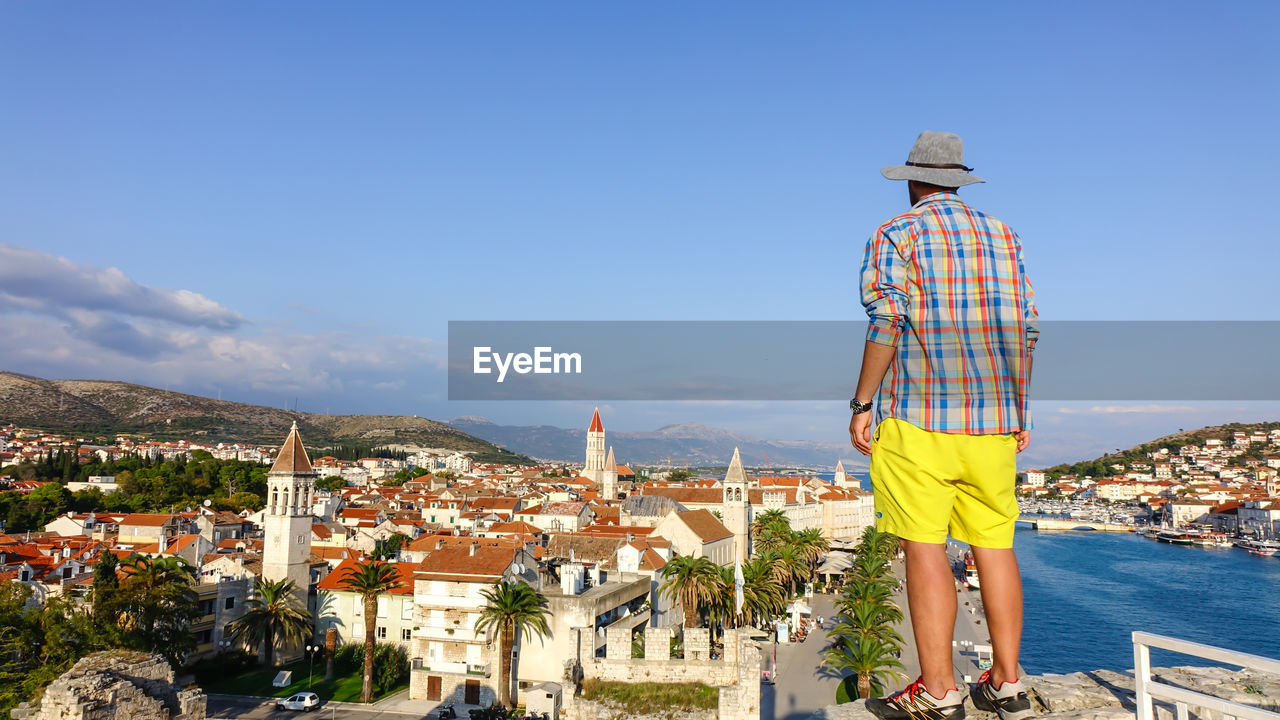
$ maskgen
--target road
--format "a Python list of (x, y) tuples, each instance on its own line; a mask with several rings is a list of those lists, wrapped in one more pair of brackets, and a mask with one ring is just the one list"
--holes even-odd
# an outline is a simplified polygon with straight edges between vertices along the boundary
[[(362, 706), (350, 703), (326, 703), (317, 711), (310, 713), (275, 709), (275, 700), (242, 696), (209, 694), (207, 704), (207, 717), (211, 720), (233, 718), (240, 720), (347, 720), (405, 720), (409, 718), (422, 718), (439, 704), (428, 701), (408, 701), (389, 698), (372, 706)], [(465, 706), (457, 705), (459, 714), (464, 720), (467, 716)]]
[[(777, 680), (775, 685), (761, 685), (761, 720), (800, 720), (835, 702), (835, 693), (842, 677), (821, 666), (823, 651), (829, 646), (825, 630), (814, 630), (803, 643), (777, 644)], [(815, 617), (833, 618), (834, 614), (833, 595), (815, 595), (810, 605)], [(763, 648), (767, 655), (772, 649), (767, 645)], [(827, 628), (831, 628), (831, 621), (827, 620)]]

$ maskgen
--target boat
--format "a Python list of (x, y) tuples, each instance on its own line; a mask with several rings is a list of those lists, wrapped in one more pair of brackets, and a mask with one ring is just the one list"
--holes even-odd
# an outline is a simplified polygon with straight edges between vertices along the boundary
[(1193, 540), (1189, 532), (1181, 530), (1163, 530), (1157, 533), (1156, 538), (1158, 541), (1181, 545), (1188, 545), (1192, 544)]
[(971, 551), (966, 551), (964, 556), (965, 568), (965, 579), (972, 588), (980, 588), (980, 583), (975, 561)]
[(1280, 542), (1269, 540), (1253, 541), (1252, 547), (1248, 549), (1251, 554), (1263, 557), (1271, 557), (1280, 553)]

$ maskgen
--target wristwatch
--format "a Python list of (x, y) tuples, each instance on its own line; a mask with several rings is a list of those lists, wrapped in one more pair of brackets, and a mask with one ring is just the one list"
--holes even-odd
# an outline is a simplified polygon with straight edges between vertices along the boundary
[(849, 406), (853, 414), (855, 415), (867, 412), (873, 408), (873, 404), (871, 402), (863, 403), (855, 398), (850, 400)]

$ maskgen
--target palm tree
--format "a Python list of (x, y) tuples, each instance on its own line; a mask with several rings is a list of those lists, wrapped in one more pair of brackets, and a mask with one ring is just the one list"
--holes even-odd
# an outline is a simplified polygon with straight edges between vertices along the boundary
[(699, 609), (714, 602), (723, 592), (723, 585), (718, 567), (706, 557), (676, 556), (662, 568), (662, 574), (665, 580), (659, 589), (668, 600), (678, 599), (683, 608), (686, 629), (698, 626)]
[(875, 526), (870, 526), (865, 529), (858, 547), (858, 552), (872, 555), (883, 558), (886, 563), (892, 560), (898, 550), (899, 541), (895, 535), (878, 530)]
[(879, 581), (887, 579), (890, 573), (890, 564), (881, 557), (868, 553), (858, 553), (855, 557), (853, 562), (846, 572), (846, 581), (862, 580), (871, 581)]
[(772, 558), (771, 571), (784, 592), (785, 599), (789, 599), (793, 596), (796, 585), (804, 579), (808, 569), (797, 546), (789, 544), (783, 544), (778, 549), (766, 555)]
[(521, 582), (512, 583), (504, 580), (480, 592), (487, 602), (475, 624), (475, 631), (479, 633), (494, 629), (499, 633), (500, 665), (499, 703), (514, 709), (516, 697), (511, 694), (512, 654), (516, 639), (521, 636), (530, 640), (535, 633), (541, 638), (551, 633), (547, 619), (549, 614), (547, 600), (532, 587)]
[(852, 638), (868, 636), (883, 640), (901, 650), (903, 640), (892, 625), (902, 621), (903, 613), (900, 607), (890, 600), (890, 592), (883, 583), (859, 581), (851, 585), (835, 603), (839, 611), (837, 624), (827, 635), (832, 638)]
[(884, 684), (888, 680), (905, 676), (899, 670), (905, 668), (895, 656), (897, 649), (889, 643), (867, 636), (856, 638), (847, 638), (836, 640), (824, 653), (823, 664), (838, 670), (847, 671), (857, 676), (857, 695), (861, 698), (868, 698), (882, 693)]
[(381, 595), (404, 585), (396, 569), (392, 564), (376, 560), (370, 560), (348, 569), (346, 573), (338, 582), (343, 588), (360, 596), (364, 604), (365, 643), (363, 679), (361, 702), (371, 702), (373, 691), (372, 683), (374, 654), (376, 641), (377, 598)]
[(128, 644), (160, 652), (173, 663), (178, 663), (195, 646), (189, 623), (198, 615), (197, 596), (194, 589), (194, 569), (180, 557), (153, 558), (135, 554), (124, 561), (119, 568), (123, 576), (119, 581), (118, 602), (109, 603), (120, 627), (126, 634)]
[(291, 580), (284, 579), (273, 581), (260, 577), (255, 580), (254, 595), (248, 600), (246, 613), (228, 626), (228, 637), (235, 641), (244, 641), (254, 647), (262, 644), (264, 648), (263, 661), (264, 667), (272, 667), (274, 663), (274, 652), (277, 638), (287, 643), (300, 642), (307, 637), (311, 629), (311, 617), (294, 597), (296, 584)]
[(782, 510), (772, 509), (761, 513), (752, 524), (753, 547), (761, 551), (777, 550), (791, 540), (792, 532), (790, 526), (790, 521)]
[(819, 560), (830, 548), (829, 542), (823, 535), (821, 529), (815, 528), (809, 528), (794, 534), (793, 542), (800, 550), (802, 556), (810, 569), (809, 577), (816, 575)]
[(762, 622), (775, 615), (781, 613), (785, 605), (783, 588), (773, 579), (771, 568), (767, 558), (756, 556), (743, 567), (744, 584), (743, 589), (744, 598), (742, 623), (758, 626)]

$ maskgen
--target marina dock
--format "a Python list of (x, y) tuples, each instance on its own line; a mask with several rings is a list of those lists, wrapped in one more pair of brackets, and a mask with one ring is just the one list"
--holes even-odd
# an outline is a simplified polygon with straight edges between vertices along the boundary
[(1129, 524), (1072, 518), (1030, 517), (1025, 516), (1016, 522), (1040, 531), (1054, 531), (1087, 530), (1110, 532), (1134, 532), (1134, 526)]

